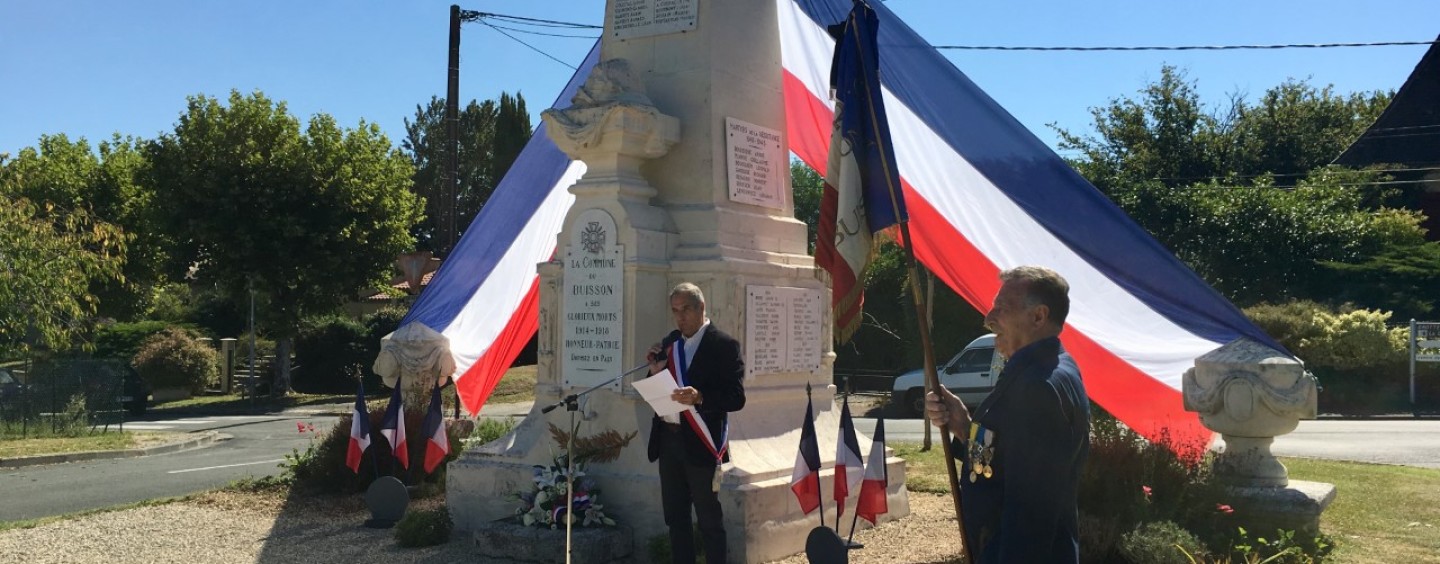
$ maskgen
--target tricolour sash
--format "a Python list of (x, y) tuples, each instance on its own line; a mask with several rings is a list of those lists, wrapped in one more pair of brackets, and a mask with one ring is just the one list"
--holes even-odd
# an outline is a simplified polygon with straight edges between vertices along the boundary
[[(711, 435), (708, 427), (700, 417), (693, 404), (680, 414), (695, 434), (699, 437), (715, 458), (718, 467), (721, 464), (728, 446), (728, 421), (722, 423), (722, 435), (718, 444)], [(683, 337), (671, 344), (669, 354), (672, 373), (679, 387), (685, 387), (690, 385), (686, 374), (688, 370), (684, 353), (684, 342)]]

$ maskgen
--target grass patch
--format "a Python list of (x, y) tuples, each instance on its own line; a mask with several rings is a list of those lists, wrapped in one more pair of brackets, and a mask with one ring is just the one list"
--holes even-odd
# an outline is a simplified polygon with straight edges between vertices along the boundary
[(121, 450), (134, 447), (137, 443), (131, 433), (110, 432), (76, 437), (57, 437), (14, 439), (0, 440), (0, 459), (88, 451)]
[(338, 404), (353, 402), (355, 396), (351, 394), (340, 395), (332, 394), (304, 394), (292, 393), (280, 398), (265, 397), (246, 398), (238, 394), (202, 396), (156, 404), (149, 409), (155, 413), (181, 412), (211, 414), (248, 413), (255, 411), (277, 411), (293, 407)]
[(534, 394), (537, 372), (537, 367), (533, 365), (513, 367), (506, 372), (497, 384), (491, 396), (487, 402), (502, 403), (533, 402), (535, 398)]
[(1333, 483), (1338, 487), (1337, 497), (1321, 518), (1321, 529), (1337, 541), (1338, 548), (1334, 556), (1337, 561), (1398, 562), (1440, 562), (1440, 470), (1410, 467), (1292, 458), (1284, 458), (1284, 462), (1292, 479)]
[[(1283, 458), (1292, 479), (1332, 483), (1338, 487), (1337, 497), (1321, 518), (1321, 530), (1335, 540), (1339, 547), (1330, 559), (1337, 562), (1440, 562), (1440, 470), (1408, 467), (1310, 459)], [(927, 452), (920, 452), (920, 444), (896, 442), (888, 444), (906, 461), (907, 488), (913, 492), (949, 494), (948, 478), (941, 448), (937, 445)]]
[(938, 443), (938, 436), (930, 451), (921, 451), (921, 445), (917, 443), (898, 442), (888, 443), (887, 446), (893, 448), (896, 455), (906, 460), (906, 486), (909, 491), (945, 494), (950, 493), (948, 474), (942, 448)]

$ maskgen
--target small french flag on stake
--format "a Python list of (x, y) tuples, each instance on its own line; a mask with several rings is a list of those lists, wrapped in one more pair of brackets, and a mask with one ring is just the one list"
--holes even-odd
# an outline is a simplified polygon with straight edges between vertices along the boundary
[(864, 474), (864, 478), (856, 505), (856, 514), (875, 525), (878, 514), (888, 513), (887, 491), (888, 485), (888, 471), (885, 462), (884, 418), (877, 419), (871, 447)]
[(405, 415), (403, 409), (403, 402), (401, 389), (402, 383), (401, 379), (397, 378), (381, 427), (381, 433), (390, 443), (393, 455), (397, 458), (400, 465), (407, 470), (409, 459), (406, 441)]
[(803, 512), (807, 515), (819, 507), (822, 496), (820, 488), (820, 470), (821, 462), (819, 454), (817, 437), (814, 425), (813, 407), (807, 397), (807, 409), (803, 423), (801, 439), (791, 482), (791, 488), (798, 500)]
[(433, 473), (434, 469), (450, 454), (450, 447), (446, 427), (444, 422), (440, 387), (437, 385), (432, 392), (431, 403), (425, 419), (423, 428), (425, 436), (428, 437), (424, 462), (425, 473)]
[(364, 391), (362, 383), (358, 392), (353, 414), (348, 448), (346, 458), (346, 464), (354, 473), (358, 474), (362, 456), (371, 444), (368, 412), (366, 408)]
[(837, 516), (843, 515), (845, 501), (849, 495), (861, 482), (865, 475), (865, 470), (862, 465), (857, 435), (848, 405), (848, 396), (843, 403), (840, 423), (834, 483), (834, 498), (838, 505)]

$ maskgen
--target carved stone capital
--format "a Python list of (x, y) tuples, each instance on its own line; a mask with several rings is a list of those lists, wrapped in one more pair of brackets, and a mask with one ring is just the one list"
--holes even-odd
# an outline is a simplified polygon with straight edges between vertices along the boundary
[(590, 157), (611, 154), (638, 159), (653, 159), (664, 155), (680, 139), (679, 119), (664, 114), (654, 107), (640, 82), (629, 70), (628, 63), (622, 59), (613, 59), (598, 64), (567, 108), (546, 110), (542, 115), (549, 137), (560, 149), (573, 158), (585, 160), (593, 168)]

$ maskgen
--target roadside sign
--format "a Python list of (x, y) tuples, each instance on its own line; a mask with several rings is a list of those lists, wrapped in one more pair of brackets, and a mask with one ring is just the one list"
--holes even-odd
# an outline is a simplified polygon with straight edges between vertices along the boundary
[(1409, 336), (1410, 400), (1413, 408), (1416, 404), (1416, 362), (1440, 362), (1440, 322), (1421, 322), (1411, 319)]

